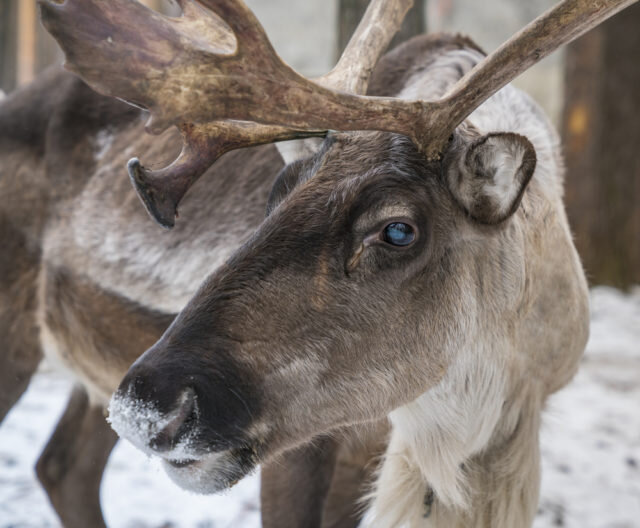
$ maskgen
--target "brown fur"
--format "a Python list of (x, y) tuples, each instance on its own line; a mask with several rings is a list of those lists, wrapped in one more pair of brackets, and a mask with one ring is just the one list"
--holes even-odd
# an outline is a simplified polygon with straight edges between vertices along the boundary
[[(105, 463), (113, 443), (105, 444), (102, 439), (114, 436), (104, 421), (102, 403), (110, 396), (131, 363), (162, 334), (175, 315), (139, 305), (119, 293), (106, 290), (92, 281), (84, 262), (87, 256), (73, 251), (65, 254), (66, 230), (76, 204), (86, 200), (86, 192), (97, 195), (93, 211), (103, 207), (124, 226), (146, 226), (149, 238), (162, 238), (164, 234), (150, 223), (130, 186), (124, 169), (125, 149), (133, 144), (161, 162), (180, 149), (176, 134), (170, 133), (159, 139), (143, 134), (140, 112), (120, 102), (98, 96), (73, 76), (50, 69), (33, 85), (8, 97), (0, 106), (0, 239), (4, 245), (0, 257), (0, 329), (3, 335), (0, 359), (0, 418), (4, 416), (26, 388), (30, 378), (43, 356), (39, 333), (47, 346), (54, 340), (59, 359), (85, 383), (98, 410), (85, 411), (74, 392), (69, 409), (38, 463), (38, 474), (65, 526), (103, 525), (99, 509), (98, 491), (103, 465), (95, 463), (82, 469), (64, 462), (65, 457), (78, 456), (79, 449), (103, 453)], [(279, 162), (274, 147), (267, 146), (251, 154), (232, 153), (221, 162), (185, 202), (183, 211), (199, 210), (206, 219), (210, 207), (219, 207), (224, 219), (225, 207), (248, 207), (249, 228), (262, 219), (270, 182), (263, 174), (277, 172)], [(92, 190), (99, 162), (95, 158), (95, 135), (108, 128), (115, 137), (107, 170), (98, 177), (100, 190)], [(182, 222), (166, 243), (177, 249), (197, 229), (207, 229), (207, 225)], [(43, 240), (48, 236), (50, 241), (49, 258), (42, 262)], [(254, 169), (261, 159), (267, 162), (263, 171)], [(228, 195), (239, 197), (229, 205)], [(209, 228), (217, 228), (213, 217)]]
[[(123, 297), (100, 289), (86, 277), (72, 275), (69, 271), (44, 267), (41, 278), (42, 289), (40, 301), (43, 308), (41, 326), (53, 335), (61, 352), (60, 359), (70, 371), (80, 374), (85, 385), (99, 393), (110, 393), (113, 386), (119, 384), (122, 374), (138, 356), (138, 352), (151, 346), (162, 334), (173, 319), (173, 315), (160, 313), (139, 306)], [(122, 325), (123, 317), (128, 324)]]
[(425, 71), (432, 64), (435, 57), (434, 50), (441, 52), (447, 50), (469, 48), (484, 53), (482, 49), (468, 37), (461, 35), (435, 34), (425, 38), (421, 36), (415, 37), (396, 47), (382, 57), (372, 75), (367, 94), (382, 96), (395, 96), (403, 89), (411, 78)]

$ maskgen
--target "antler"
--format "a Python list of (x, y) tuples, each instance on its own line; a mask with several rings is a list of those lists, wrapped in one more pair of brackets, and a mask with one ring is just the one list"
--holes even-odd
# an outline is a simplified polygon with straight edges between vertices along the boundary
[[(180, 18), (166, 17), (130, 0), (68, 0), (63, 3), (41, 2), (42, 21), (65, 51), (67, 68), (76, 73), (98, 92), (120, 98), (151, 111), (146, 130), (158, 134), (172, 124), (181, 128), (184, 141), (182, 153), (172, 165), (159, 171), (148, 171), (135, 159), (129, 162), (130, 176), (147, 210), (164, 227), (173, 227), (177, 204), (196, 179), (223, 153), (239, 147), (296, 138), (323, 135), (333, 121), (329, 118), (318, 119), (329, 107), (341, 109), (341, 94), (323, 86), (333, 83), (340, 88), (363, 91), (377, 59), (395, 33), (413, 0), (374, 0), (365, 19), (370, 23), (356, 32), (358, 45), (350, 44), (335, 70), (316, 84), (297, 74), (277, 56), (255, 16), (240, 0), (179, 0), (184, 15)], [(375, 114), (371, 113), (370, 124), (375, 122)], [(342, 120), (348, 114), (343, 107)]]
[(386, 49), (394, 36), (398, 31), (407, 12), (413, 5), (413, 0), (404, 0), (380, 1), (372, 0), (369, 5), (363, 17), (333, 70), (316, 81), (320, 84), (338, 90), (355, 94), (365, 95), (370, 77), (379, 58)]
[(161, 225), (166, 228), (172, 228), (178, 215), (177, 207), (182, 198), (199, 177), (223, 154), (231, 150), (248, 146), (312, 136), (324, 136), (326, 131), (299, 131), (284, 127), (263, 125), (244, 121), (215, 121), (211, 123), (199, 124), (183, 124), (179, 126), (183, 139), (183, 148), (177, 159), (167, 167), (157, 170), (150, 170), (143, 167), (137, 158), (132, 158), (127, 165), (130, 178), (140, 198), (150, 215)]
[(240, 0), (180, 0), (184, 17), (173, 19), (157, 14), (130, 0), (67, 0), (62, 4), (48, 2), (42, 3), (42, 20), (66, 52), (68, 68), (77, 73), (96, 90), (147, 108), (152, 115), (146, 127), (155, 134), (174, 124), (181, 128), (185, 142), (182, 154), (171, 166), (155, 173), (144, 170), (136, 160), (129, 162), (130, 174), (148, 210), (163, 226), (172, 227), (178, 201), (198, 176), (222, 153), (241, 146), (322, 134), (326, 130), (383, 130), (408, 135), (429, 159), (438, 157), (451, 133), (476, 107), (528, 67), (636, 0), (565, 0), (533, 22), (469, 72), (443, 100), (430, 102), (359, 96), (345, 90), (363, 91), (373, 66), (398, 27), (413, 0), (374, 0), (335, 70), (315, 82), (300, 76), (278, 58), (255, 16)]

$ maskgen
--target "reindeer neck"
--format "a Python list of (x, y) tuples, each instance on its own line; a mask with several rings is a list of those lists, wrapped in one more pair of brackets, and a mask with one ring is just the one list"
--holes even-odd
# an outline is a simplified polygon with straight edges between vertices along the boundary
[(454, 528), (494, 528), (527, 527), (532, 525), (538, 503), (540, 476), (539, 445), (538, 435), (540, 410), (534, 410), (532, 415), (524, 416), (522, 410), (511, 436), (506, 439), (498, 439), (484, 451), (470, 459), (462, 469), (468, 484), (469, 508), (465, 510), (447, 507), (434, 495), (431, 509), (424, 507), (425, 521), (420, 527), (431, 528), (449, 527)]
[[(519, 395), (516, 401), (500, 401), (501, 412), (484, 447), (462, 461), (456, 462), (462, 452), (462, 445), (456, 445), (456, 439), (446, 434), (425, 436), (422, 442), (416, 437), (409, 439), (405, 432), (394, 428), (368, 517), (371, 526), (381, 527), (432, 528), (506, 528), (531, 526), (537, 508), (540, 477), (538, 436), (541, 407), (541, 400), (533, 390)], [(476, 433), (481, 442), (482, 431)], [(490, 411), (486, 419), (491, 422)], [(439, 439), (442, 443), (434, 445)]]

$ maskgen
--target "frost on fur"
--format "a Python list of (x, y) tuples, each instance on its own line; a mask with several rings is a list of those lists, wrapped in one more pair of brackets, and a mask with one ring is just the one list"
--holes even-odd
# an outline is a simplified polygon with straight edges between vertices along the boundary
[[(173, 421), (181, 405), (180, 401), (175, 412), (163, 414), (152, 404), (135, 399), (128, 393), (121, 397), (117, 392), (112, 398), (109, 406), (107, 420), (118, 435), (132, 443), (135, 447), (149, 455), (157, 454), (150, 447), (150, 442), (157, 436)], [(191, 435), (187, 434), (170, 451), (166, 453), (165, 458), (172, 460), (182, 460), (193, 458), (194, 454), (191, 448)]]

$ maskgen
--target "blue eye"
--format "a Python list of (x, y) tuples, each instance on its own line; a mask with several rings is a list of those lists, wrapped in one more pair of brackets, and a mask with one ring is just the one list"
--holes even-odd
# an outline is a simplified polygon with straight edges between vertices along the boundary
[(400, 222), (395, 222), (387, 225), (383, 231), (383, 240), (388, 243), (395, 246), (407, 246), (413, 242), (415, 238), (415, 230), (411, 225)]

